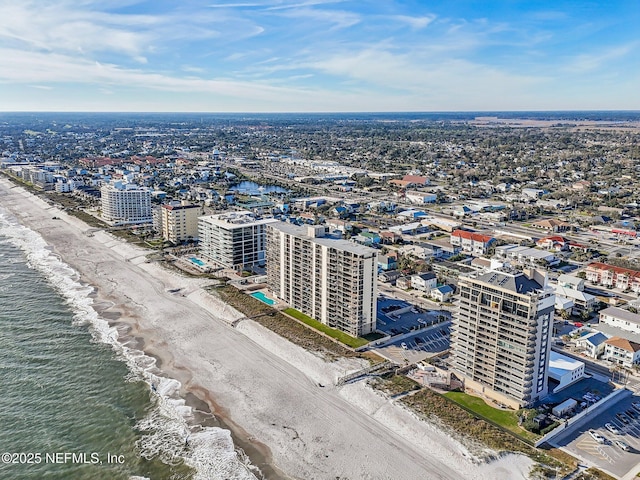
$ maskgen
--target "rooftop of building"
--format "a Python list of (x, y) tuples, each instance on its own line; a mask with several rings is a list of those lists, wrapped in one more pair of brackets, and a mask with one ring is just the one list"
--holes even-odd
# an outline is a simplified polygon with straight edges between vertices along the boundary
[(605, 344), (613, 346), (629, 352), (636, 352), (640, 350), (640, 344), (629, 340), (625, 338), (617, 337), (612, 337), (605, 341)]
[(166, 204), (161, 206), (163, 207), (161, 208), (172, 211), (173, 210), (181, 210), (192, 209), (196, 209), (200, 207), (199, 205), (176, 205)]
[(617, 274), (625, 274), (633, 277), (640, 276), (640, 271), (616, 266), (599, 262), (591, 262), (587, 267), (587, 269), (596, 270), (607, 270), (615, 272)]
[(582, 367), (584, 367), (584, 363), (570, 357), (563, 355), (552, 350), (549, 356), (549, 369), (550, 373), (554, 373), (556, 377), (560, 377), (568, 372), (574, 371)]
[(245, 211), (240, 212), (236, 211), (231, 212), (227, 212), (220, 214), (204, 216), (200, 217), (200, 220), (206, 222), (215, 224), (227, 228), (240, 228), (248, 226), (261, 225), (277, 222), (277, 220), (273, 218), (262, 218), (257, 216), (251, 212)]
[(451, 237), (459, 237), (461, 238), (479, 242), (486, 243), (493, 239), (491, 236), (485, 235), (475, 232), (471, 232), (463, 230), (456, 230), (451, 233)]
[(485, 284), (508, 290), (521, 295), (532, 293), (536, 293), (544, 289), (543, 285), (534, 279), (530, 278), (521, 271), (508, 267), (503, 267), (470, 277)]
[(340, 239), (335, 239), (324, 237), (315, 237), (309, 236), (308, 228), (278, 221), (274, 221), (270, 226), (282, 232), (295, 236), (308, 239), (317, 244), (332, 248), (349, 252), (360, 256), (369, 257), (373, 256), (378, 252), (375, 249), (349, 241)]
[(597, 346), (601, 344), (606, 341), (609, 337), (605, 334), (599, 331), (594, 331), (580, 338), (579, 337), (579, 341), (586, 341), (590, 343), (594, 346)]
[(640, 315), (618, 307), (609, 307), (600, 311), (600, 316), (605, 315), (609, 316), (629, 322), (637, 324), (640, 324)]

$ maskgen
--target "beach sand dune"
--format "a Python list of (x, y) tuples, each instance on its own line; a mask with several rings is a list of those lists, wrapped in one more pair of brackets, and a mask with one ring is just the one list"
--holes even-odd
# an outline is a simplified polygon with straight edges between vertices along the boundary
[(93, 231), (82, 222), (58, 210), (4, 179), (0, 179), (0, 204), (14, 213), (21, 223), (38, 232), (64, 261), (81, 274), (81, 280), (97, 288), (96, 304), (101, 305), (104, 316), (127, 328), (130, 337), (141, 338), (144, 351), (159, 359), (159, 368), (164, 374), (181, 382), (184, 396), (191, 393), (207, 403), (212, 411), (223, 419), (237, 437), (252, 443), (256, 451), (276, 467), (273, 477), (308, 479), (439, 479), (484, 478), (493, 480), (525, 478), (532, 461), (522, 456), (509, 455), (492, 464), (478, 465), (465, 448), (434, 426), (421, 420), (366, 386), (364, 382), (335, 388), (335, 380), (346, 372), (362, 368), (361, 360), (345, 360), (329, 363), (274, 334), (251, 320), (241, 320), (234, 329), (230, 323), (243, 315), (201, 290), (212, 281), (183, 277), (146, 260), (146, 251), (125, 243), (104, 232)]

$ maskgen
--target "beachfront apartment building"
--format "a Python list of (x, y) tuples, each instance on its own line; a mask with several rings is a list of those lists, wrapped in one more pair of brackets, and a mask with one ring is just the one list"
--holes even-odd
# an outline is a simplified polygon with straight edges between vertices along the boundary
[(128, 184), (120, 182), (103, 185), (100, 190), (101, 196), (101, 215), (103, 220), (111, 225), (151, 224), (153, 220), (151, 202), (151, 193), (149, 189), (145, 187), (141, 187), (135, 184)]
[(256, 266), (264, 267), (266, 259), (266, 226), (277, 221), (272, 218), (261, 218), (248, 211), (233, 212), (199, 217), (198, 224), (198, 233), (200, 244), (200, 254), (205, 258), (222, 267), (239, 271), (251, 269)]
[(301, 227), (281, 222), (267, 225), (267, 284), (273, 294), (294, 308), (331, 327), (345, 332), (353, 336), (363, 336), (376, 329), (376, 300), (377, 250), (345, 240), (326, 238), (324, 226)]
[(188, 240), (198, 240), (199, 236), (198, 227), (198, 218), (201, 211), (199, 206), (183, 203), (177, 205), (169, 204), (160, 206), (160, 222), (163, 239), (176, 245)]
[(459, 305), (452, 322), (453, 367), (464, 378), (466, 387), (481, 392), (488, 397), (516, 408), (530, 404), (547, 395), (548, 368), (555, 296), (552, 289), (547, 286), (546, 277), (541, 271), (532, 269), (520, 271), (506, 267), (497, 267), (485, 273), (476, 273), (459, 279)]

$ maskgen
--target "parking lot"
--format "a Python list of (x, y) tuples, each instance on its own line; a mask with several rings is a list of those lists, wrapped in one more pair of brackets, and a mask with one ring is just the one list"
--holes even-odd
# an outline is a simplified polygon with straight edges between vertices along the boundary
[(450, 348), (450, 321), (447, 321), (419, 331), (412, 335), (393, 342), (380, 348), (376, 348), (383, 356), (399, 364), (403, 364), (406, 362), (412, 363), (432, 357)]
[[(577, 457), (590, 464), (608, 473), (620, 478), (631, 472), (635, 475), (640, 468), (640, 408), (633, 408), (632, 403), (636, 402), (640, 406), (640, 396), (628, 396), (613, 404), (593, 418), (589, 420), (577, 430), (571, 430), (566, 434), (557, 437), (551, 442), (556, 446), (564, 448)], [(615, 441), (626, 443), (630, 447), (628, 451), (623, 450)], [(604, 427), (607, 423), (611, 424), (611, 431)], [(631, 412), (622, 416), (617, 414), (627, 411)], [(589, 434), (590, 429), (594, 431), (594, 435)], [(597, 440), (601, 437), (601, 442)]]
[(425, 310), (402, 300), (379, 296), (377, 303), (377, 329), (391, 336), (406, 334), (430, 326), (443, 320), (443, 317), (450, 319), (450, 313), (445, 311), (435, 310)]

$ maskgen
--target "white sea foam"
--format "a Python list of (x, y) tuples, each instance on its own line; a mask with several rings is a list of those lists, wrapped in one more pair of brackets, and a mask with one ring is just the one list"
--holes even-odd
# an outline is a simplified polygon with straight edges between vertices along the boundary
[[(57, 257), (39, 234), (19, 224), (16, 219), (0, 208), (0, 234), (4, 236), (14, 245), (23, 250), (29, 266), (38, 271), (57, 289), (74, 311), (74, 325), (88, 326), (94, 341), (109, 344), (127, 364), (131, 373), (128, 378), (132, 381), (145, 380), (150, 386), (155, 407), (135, 427), (145, 433), (137, 443), (144, 458), (159, 458), (170, 466), (182, 460), (196, 471), (195, 480), (242, 480), (256, 479), (260, 474), (259, 469), (251, 464), (242, 451), (235, 448), (229, 430), (213, 427), (203, 427), (194, 423), (194, 412), (179, 395), (182, 384), (176, 380), (160, 376), (155, 359), (146, 355), (142, 351), (130, 348), (120, 343), (117, 329), (101, 318), (93, 308), (93, 301), (90, 295), (94, 289), (79, 282), (79, 274)], [(141, 480), (143, 477), (131, 477), (131, 480)]]

